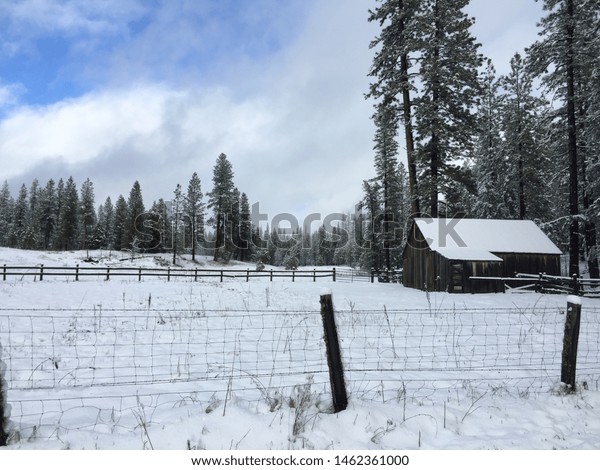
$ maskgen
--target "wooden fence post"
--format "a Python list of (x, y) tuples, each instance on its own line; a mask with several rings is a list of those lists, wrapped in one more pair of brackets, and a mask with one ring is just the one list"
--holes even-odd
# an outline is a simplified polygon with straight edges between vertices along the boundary
[(336, 282), (336, 269), (337, 268), (333, 267), (333, 272), (332, 276), (333, 278), (333, 282)]
[(109, 281), (110, 279), (110, 267), (107, 267), (106, 277), (106, 281)]
[(171, 269), (169, 266), (167, 269), (167, 281), (170, 282)]
[[(43, 281), (44, 270), (44, 266), (42, 263), (40, 266), (40, 281)], [(6, 268), (5, 269), (6, 271)]]
[(76, 267), (75, 281), (79, 281), (79, 264), (77, 264)]
[(222, 284), (223, 280), (223, 270), (221, 270), (220, 273), (220, 281)]
[(316, 269), (313, 269), (313, 282), (316, 282)]
[(246, 282), (249, 282), (250, 274), (249, 276), (250, 271), (251, 270), (247, 269), (246, 276)]
[(198, 278), (198, 268), (194, 268), (194, 281), (197, 282)]
[(138, 282), (141, 282), (142, 278), (142, 269), (143, 268), (139, 267), (138, 276)]
[(336, 327), (331, 292), (320, 295), (321, 311), (324, 329), (324, 336), (326, 347), (328, 367), (333, 399), (334, 410), (336, 413), (346, 409), (348, 402), (346, 390), (338, 336)]
[(270, 280), (272, 283), (273, 279), (273, 269), (271, 269), (270, 272)]
[(567, 309), (564, 333), (563, 342), (562, 362), (561, 371), (561, 382), (567, 385), (569, 394), (576, 392), (576, 365), (581, 313), (581, 299), (574, 296), (569, 296), (567, 302)]

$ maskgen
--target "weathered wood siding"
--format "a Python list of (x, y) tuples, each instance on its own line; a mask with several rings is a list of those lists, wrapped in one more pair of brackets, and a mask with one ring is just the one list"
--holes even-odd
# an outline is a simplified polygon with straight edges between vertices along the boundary
[(413, 223), (411, 228), (403, 254), (403, 284), (407, 287), (415, 288), (423, 290), (427, 289), (432, 290), (434, 279), (434, 270), (435, 270), (433, 253), (424, 239), (416, 224)]
[(503, 259), (503, 266), (502, 275), (505, 277), (512, 277), (517, 273), (535, 274), (544, 273), (551, 275), (561, 276), (561, 272), (560, 255), (521, 253), (498, 253), (494, 252), (495, 255)]

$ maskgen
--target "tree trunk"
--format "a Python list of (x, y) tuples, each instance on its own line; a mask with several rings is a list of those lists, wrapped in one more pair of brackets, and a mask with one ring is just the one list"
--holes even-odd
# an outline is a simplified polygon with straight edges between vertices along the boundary
[[(412, 119), (409, 74), (409, 62), (407, 52), (400, 55), (400, 69), (403, 104), (403, 119), (405, 134), (409, 182), (409, 188), (411, 204), (411, 211), (413, 216), (418, 216), (420, 213), (420, 204), (418, 194), (418, 189), (416, 165)], [(399, 36), (404, 38), (405, 32), (405, 27), (404, 16), (399, 19)], [(399, 9), (402, 13), (404, 10), (403, 0), (399, 0)]]
[(574, 0), (567, 0), (566, 38), (567, 44), (566, 78), (567, 82), (567, 114), (568, 136), (568, 150), (570, 177), (570, 194), (569, 205), (571, 220), (569, 232), (569, 257), (570, 275), (579, 275), (579, 222), (578, 218), (579, 214), (578, 199), (578, 171), (577, 148), (575, 93), (574, 52)]

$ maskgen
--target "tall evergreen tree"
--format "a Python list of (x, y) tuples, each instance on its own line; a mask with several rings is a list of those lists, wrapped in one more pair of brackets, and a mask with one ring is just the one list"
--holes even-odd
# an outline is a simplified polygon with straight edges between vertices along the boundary
[(28, 192), (24, 183), (20, 189), (14, 205), (12, 225), (11, 229), (12, 229), (9, 239), (9, 246), (17, 248), (25, 248), (25, 240), (28, 228), (29, 211), (28, 198)]
[(403, 201), (402, 184), (399, 180), (397, 155), (398, 151), (397, 134), (398, 125), (397, 120), (397, 112), (392, 100), (385, 100), (378, 105), (374, 120), (376, 125), (375, 142), (375, 160), (374, 164), (381, 194), (379, 198), (382, 204), (382, 216), (383, 258), (386, 269), (391, 270), (398, 262), (399, 253), (402, 241), (400, 228), (403, 224), (401, 206)]
[(482, 77), (482, 98), (478, 113), (480, 124), (480, 132), (475, 147), (473, 156), (475, 163), (474, 170), (477, 187), (476, 201), (474, 203), (474, 215), (481, 218), (497, 218), (501, 219), (512, 218), (515, 214), (515, 196), (512, 185), (512, 177), (507, 156), (504, 151), (502, 140), (502, 128), (501, 124), (502, 104), (499, 89), (499, 83), (493, 63), (489, 59), (485, 71)]
[(5, 180), (0, 191), (0, 246), (8, 246), (9, 242), (9, 236), (12, 231), (14, 201), (11, 195), (8, 182)]
[(203, 196), (201, 189), (201, 182), (196, 172), (194, 172), (189, 182), (184, 203), (186, 221), (188, 225), (190, 233), (192, 261), (195, 261), (198, 240), (204, 240), (204, 205), (202, 200)]
[(61, 196), (61, 201), (59, 217), (58, 238), (58, 246), (60, 250), (70, 250), (77, 249), (79, 204), (79, 198), (76, 185), (72, 177), (68, 178)]
[[(540, 38), (528, 51), (529, 66), (536, 75), (541, 77), (544, 85), (562, 105), (557, 116), (562, 122), (556, 129), (561, 133), (556, 135), (554, 141), (563, 138), (566, 142), (566, 158), (564, 162), (569, 167), (569, 274), (579, 276), (580, 234), (580, 185), (588, 175), (585, 167), (584, 175), (580, 182), (581, 165), (579, 152), (582, 139), (586, 132), (585, 121), (580, 114), (585, 109), (587, 77), (594, 77), (593, 71), (598, 65), (598, 28), (599, 7), (598, 0), (544, 0), (544, 9), (547, 13), (540, 23), (541, 29)], [(592, 261), (591, 270), (597, 271), (597, 254)], [(590, 251), (596, 253), (595, 245)], [(598, 88), (597, 83), (590, 88)]]
[(125, 198), (121, 195), (119, 195), (115, 204), (114, 215), (113, 237), (114, 248), (119, 251), (128, 247), (127, 233), (128, 219), (128, 206)]
[(541, 124), (547, 102), (535, 96), (533, 90), (533, 78), (525, 66), (525, 62), (519, 54), (515, 54), (510, 62), (511, 69), (509, 74), (501, 78), (500, 85), (503, 89), (502, 104), (502, 129), (504, 145), (504, 152), (513, 168), (510, 173), (515, 184), (512, 192), (517, 195), (518, 207), (518, 219), (534, 219), (547, 220), (549, 216), (547, 200), (547, 183), (550, 165), (546, 153), (540, 144), (542, 138), (541, 131)]
[(133, 185), (128, 198), (127, 205), (126, 239), (126, 247), (130, 248), (134, 251), (144, 248), (143, 230), (145, 209), (143, 201), (140, 183), (136, 180)]
[(402, 104), (402, 121), (404, 129), (408, 167), (408, 174), (412, 213), (417, 215), (420, 211), (420, 204), (418, 194), (417, 169), (412, 118), (412, 104), (411, 93), (414, 89), (410, 76), (410, 70), (413, 59), (419, 55), (415, 21), (419, 0), (378, 0), (379, 6), (374, 11), (370, 11), (369, 21), (377, 21), (381, 29), (380, 34), (371, 42), (370, 47), (379, 49), (375, 54), (369, 75), (377, 79), (371, 85), (368, 97), (372, 97), (376, 99), (401, 100)]
[(40, 211), (39, 218), (41, 233), (41, 248), (46, 249), (50, 248), (55, 231), (58, 224), (59, 211), (55, 183), (53, 179), (50, 179), (46, 184), (44, 188), (41, 192), (40, 203)]
[(217, 159), (216, 163), (213, 169), (213, 189), (208, 195), (208, 208), (213, 210), (213, 214), (212, 222), (215, 229), (215, 245), (214, 260), (223, 259), (230, 259), (231, 253), (227, 251), (231, 246), (231, 232), (227, 234), (227, 224), (231, 209), (234, 203), (234, 193), (233, 172), (231, 164), (224, 153), (221, 153)]
[(88, 177), (81, 187), (80, 194), (79, 221), (81, 225), (81, 247), (87, 250), (92, 243), (95, 226), (97, 222), (97, 216), (95, 210), (95, 198), (93, 184)]
[(240, 252), (239, 261), (249, 261), (252, 256), (253, 241), (252, 234), (252, 227), (250, 206), (247, 195), (245, 193), (241, 193), (240, 200), (239, 227), (239, 246)]
[(478, 52), (478, 46), (469, 30), (473, 23), (463, 10), (470, 0), (425, 0), (420, 3), (417, 34), (419, 38), (421, 52), (419, 76), (421, 93), (415, 102), (416, 129), (419, 141), (418, 148), (422, 164), (426, 167), (427, 189), (431, 217), (438, 217), (439, 207), (439, 194), (443, 191), (447, 179), (456, 180), (462, 176), (456, 162), (467, 156), (473, 144), (475, 132), (477, 128), (473, 110), (477, 103), (480, 92), (478, 69), (482, 64), (482, 57)]

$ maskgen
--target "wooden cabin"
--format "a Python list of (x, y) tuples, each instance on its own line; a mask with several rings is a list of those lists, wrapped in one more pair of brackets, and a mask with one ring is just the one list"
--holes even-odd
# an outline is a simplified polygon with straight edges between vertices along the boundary
[(412, 223), (403, 254), (403, 285), (429, 291), (467, 292), (471, 293), (484, 292), (504, 292), (504, 282), (500, 280), (471, 280), (470, 276), (495, 277), (514, 277), (516, 273), (560, 275), (560, 250), (541, 230), (534, 222), (526, 220), (452, 219), (417, 218)]

